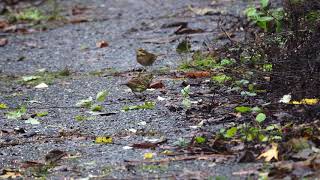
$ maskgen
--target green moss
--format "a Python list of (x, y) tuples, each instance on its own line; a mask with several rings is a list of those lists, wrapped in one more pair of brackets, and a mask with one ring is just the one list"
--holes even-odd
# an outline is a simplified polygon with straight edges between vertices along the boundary
[(211, 78), (213, 82), (220, 84), (222, 84), (228, 81), (232, 80), (232, 78), (231, 77), (224, 74), (222, 74), (214, 76)]
[(16, 20), (19, 21), (38, 21), (47, 19), (47, 15), (46, 17), (39, 9), (35, 8), (28, 8), (30, 9), (26, 9), (20, 12), (13, 15)]
[(313, 11), (309, 12), (306, 16), (307, 21), (311, 23), (313, 23), (320, 20), (320, 10), (316, 10), (318, 11)]
[(17, 80), (17, 82), (22, 84), (25, 85), (30, 85), (34, 86), (40, 84), (40, 83), (44, 83), (49, 85), (53, 84), (56, 79), (60, 79), (70, 75), (70, 71), (65, 69), (61, 70), (63, 71), (51, 72), (45, 72), (47, 71), (42, 72), (38, 72), (32, 75), (27, 75), (22, 77)]
[(207, 55), (202, 54), (202, 53), (198, 51), (193, 54), (193, 60), (191, 61), (187, 61), (182, 63), (179, 67), (180, 70), (194, 70), (192, 69), (201, 70), (208, 70), (220, 68), (224, 67), (220, 65), (213, 56)]

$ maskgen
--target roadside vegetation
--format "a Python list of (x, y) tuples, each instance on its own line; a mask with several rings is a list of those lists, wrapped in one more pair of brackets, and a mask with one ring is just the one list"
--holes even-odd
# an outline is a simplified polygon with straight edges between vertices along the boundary
[[(316, 0), (283, 0), (281, 4), (273, 4), (268, 0), (258, 0), (258, 4), (250, 3), (240, 18), (245, 36), (243, 40), (237, 41), (232, 38), (232, 33), (220, 26), (221, 32), (226, 43), (219, 47), (214, 43), (205, 44), (208, 50), (193, 50), (192, 43), (188, 37), (181, 40), (174, 51), (179, 54), (181, 61), (177, 68), (171, 71), (166, 69), (154, 70), (154, 75), (170, 77), (173, 82), (177, 79), (182, 80), (181, 87), (176, 95), (179, 102), (172, 102), (168, 107), (169, 111), (180, 114), (188, 122), (194, 124), (189, 128), (193, 130), (191, 139), (180, 138), (167, 149), (161, 149), (161, 156), (169, 158), (155, 159), (155, 152), (144, 153), (141, 162), (146, 164), (139, 165), (139, 171), (148, 172), (164, 172), (169, 168), (162, 162), (172, 162), (185, 160), (208, 159), (214, 157), (219, 160), (230, 160), (234, 163), (256, 163), (260, 166), (253, 171), (237, 172), (256, 179), (278, 179), (282, 178), (301, 179), (313, 179), (320, 176), (320, 90), (320, 56), (319, 52), (320, 42), (320, 2)], [(110, 104), (108, 97), (113, 95), (106, 89), (101, 89), (95, 94), (80, 100), (71, 108), (78, 108), (82, 110), (73, 119), (79, 123), (94, 120), (98, 116), (109, 116), (119, 113), (130, 113), (136, 111), (148, 111), (157, 109), (158, 102), (165, 101), (167, 97), (158, 97), (153, 99), (141, 98), (144, 102), (135, 102), (124, 106), (116, 112), (109, 112), (106, 106)], [(78, 23), (87, 21), (87, 19), (67, 19), (61, 15), (60, 6), (53, 0), (47, 2), (51, 7), (49, 11), (45, 12), (35, 7), (30, 7), (17, 11), (6, 10), (6, 28), (13, 24), (29, 23), (32, 25), (25, 28), (23, 32), (48, 26), (53, 22), (60, 25), (68, 23)], [(35, 88), (40, 89), (47, 88), (57, 81), (78, 75), (67, 67), (59, 71), (49, 73), (44, 69), (38, 72), (20, 77), (3, 76), (3, 78), (27, 88)], [(4, 178), (18, 177), (27, 174), (34, 177), (45, 177), (67, 153), (62, 151), (53, 151), (46, 154), (46, 161), (34, 164), (27, 162), (24, 171), (15, 172), (4, 170), (0, 176)], [(29, 112), (27, 103), (23, 103), (18, 107), (10, 107), (4, 103), (0, 102), (0, 110), (5, 112), (7, 119), (13, 120), (24, 119), (25, 123), (35, 125), (40, 124), (42, 118), (48, 115), (49, 111)], [(133, 148), (154, 150), (168, 141), (164, 138), (160, 138), (150, 142), (136, 143), (125, 148), (129, 149)], [(97, 76), (102, 77), (124, 75), (128, 72), (120, 72), (109, 69), (79, 75), (80, 76)], [(117, 143), (112, 135), (91, 136), (92, 143), (105, 145)], [(142, 87), (143, 91), (148, 89), (161, 90), (166, 88), (161, 80), (153, 83), (148, 83), (146, 87)], [(210, 9), (200, 9), (191, 8), (196, 15), (203, 15), (210, 13)], [(108, 47), (108, 42), (97, 42), (97, 48), (103, 48)], [(134, 134), (143, 133), (131, 128), (129, 132)], [(106, 177), (112, 171), (112, 167), (107, 167)], [(218, 176), (208, 178), (217, 179), (226, 178)], [(218, 130), (214, 127), (218, 124), (222, 125)], [(0, 148), (6, 145), (0, 143)], [(77, 13), (82, 8), (77, 8)], [(185, 154), (185, 157), (178, 154)]]

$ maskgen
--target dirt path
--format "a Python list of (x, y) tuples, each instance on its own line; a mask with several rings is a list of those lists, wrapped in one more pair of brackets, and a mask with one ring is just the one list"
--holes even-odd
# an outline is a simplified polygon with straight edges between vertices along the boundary
[[(175, 49), (179, 42), (187, 36), (191, 37), (192, 49), (197, 50), (203, 48), (203, 41), (207, 42), (218, 36), (221, 32), (217, 25), (220, 14), (238, 14), (244, 7), (242, 2), (222, 1), (210, 6), (211, 1), (171, 0), (160, 1), (112, 0), (91, 0), (82, 1), (73, 0), (59, 2), (65, 13), (80, 2), (82, 6), (89, 7), (86, 11), (89, 22), (70, 24), (51, 30), (24, 35), (13, 34), (5, 37), (10, 41), (7, 45), (0, 48), (0, 71), (1, 75), (0, 88), (0, 102), (7, 104), (11, 109), (27, 103), (27, 114), (31, 115), (40, 112), (47, 111), (49, 115), (38, 118), (41, 124), (35, 125), (28, 124), (23, 120), (15, 120), (7, 119), (4, 110), (0, 110), (0, 169), (5, 168), (18, 169), (27, 161), (43, 162), (45, 155), (50, 151), (56, 149), (66, 152), (68, 156), (59, 161), (57, 166), (49, 170), (37, 171), (28, 171), (29, 175), (45, 176), (57, 179), (64, 177), (90, 177), (135, 179), (146, 178), (176, 179), (197, 178), (201, 179), (223, 176), (233, 179), (240, 179), (248, 175), (240, 176), (238, 171), (251, 169), (255, 164), (248, 165), (236, 163), (236, 158), (222, 155), (214, 157), (194, 153), (192, 160), (183, 160), (183, 151), (178, 159), (163, 162), (143, 163), (144, 154), (151, 152), (156, 154), (153, 160), (163, 160), (171, 157), (161, 153), (165, 150), (171, 150), (180, 138), (189, 140), (200, 130), (191, 128), (201, 121), (201, 117), (196, 121), (185, 118), (183, 111), (174, 111), (171, 107), (181, 107), (181, 97), (180, 92), (183, 79), (177, 79), (170, 75), (156, 75), (155, 81), (162, 79), (166, 87), (164, 93), (159, 90), (145, 92), (147, 100), (142, 100), (136, 97), (125, 87), (121, 85), (133, 74), (132, 70), (140, 67), (135, 60), (135, 49), (142, 47), (148, 50), (162, 55), (153, 68), (165, 74), (171, 74), (182, 61), (181, 55), (177, 54)], [(26, 75), (31, 75), (44, 68), (50, 72), (60, 71), (66, 67), (72, 71), (71, 75), (66, 77), (55, 77), (49, 87), (44, 89), (36, 89), (32, 86), (25, 86), (14, 81), (8, 81), (8, 76), (13, 76), (14, 80)], [(94, 96), (102, 90), (106, 90), (110, 93), (103, 105), (107, 114), (103, 116), (91, 116), (86, 109), (74, 107), (79, 100)], [(168, 28), (163, 27), (176, 22), (187, 22), (189, 27), (193, 29), (203, 29), (202, 33), (178, 35), (174, 33), (178, 27)], [(147, 139), (161, 139), (163, 136), (167, 139), (157, 147), (149, 149), (125, 149), (130, 145), (143, 142)], [(136, 105), (150, 100), (157, 103), (153, 110), (142, 110), (125, 112), (119, 111), (126, 105)], [(199, 8), (210, 7), (217, 10), (213, 14), (204, 16), (198, 15), (188, 9), (189, 4)], [(110, 136), (114, 139), (112, 144), (95, 144), (94, 139), (98, 136)], [(97, 48), (96, 43), (102, 40), (108, 41), (109, 46), (105, 48)], [(222, 127), (223, 122), (210, 126), (213, 132)], [(90, 119), (79, 122), (75, 120), (75, 116), (84, 116)], [(205, 91), (210, 89), (205, 83), (201, 90)], [(222, 15), (223, 19), (232, 17)], [(159, 96), (166, 100), (160, 101)], [(200, 87), (192, 87), (191, 91), (195, 89)]]

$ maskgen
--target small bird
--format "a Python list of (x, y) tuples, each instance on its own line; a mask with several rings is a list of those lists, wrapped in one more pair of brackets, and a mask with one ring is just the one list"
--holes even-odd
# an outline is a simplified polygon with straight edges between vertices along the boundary
[(152, 53), (148, 52), (145, 50), (141, 48), (140, 48), (136, 50), (136, 56), (137, 62), (143, 66), (150, 66), (154, 63), (157, 58), (157, 55), (156, 55)]
[(131, 79), (126, 83), (124, 85), (128, 86), (132, 91), (133, 93), (138, 92), (140, 93), (146, 90), (150, 85), (152, 81), (153, 77), (153, 75), (151, 74), (146, 74), (142, 75), (140, 74), (136, 77), (134, 77)]

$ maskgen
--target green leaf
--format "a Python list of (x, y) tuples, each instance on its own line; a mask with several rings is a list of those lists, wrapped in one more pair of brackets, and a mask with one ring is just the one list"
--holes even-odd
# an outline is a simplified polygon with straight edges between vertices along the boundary
[(102, 108), (104, 108), (100, 105), (95, 104), (91, 106), (91, 111), (102, 111)]
[(141, 105), (128, 106), (124, 106), (122, 109), (122, 111), (127, 112), (125, 111), (136, 110), (143, 110), (154, 109), (156, 103), (154, 102), (150, 102), (148, 101)]
[(182, 102), (183, 107), (186, 109), (192, 108), (191, 107), (191, 102), (189, 98), (184, 98)]
[(222, 59), (220, 63), (221, 66), (226, 66), (234, 64), (235, 60), (233, 59)]
[(0, 109), (7, 109), (8, 108), (6, 104), (2, 103), (0, 103)]
[(269, 0), (260, 0), (260, 3), (262, 8), (266, 8), (269, 4)]
[(186, 53), (190, 51), (191, 47), (191, 42), (190, 44), (189, 40), (186, 39), (186, 40), (181, 41), (178, 45), (176, 49), (177, 52), (180, 53)]
[(36, 113), (36, 116), (39, 117), (43, 117), (48, 115), (48, 112), (46, 111), (42, 112), (40, 112)]
[(232, 78), (224, 74), (220, 74), (220, 75), (213, 76), (211, 79), (215, 82), (219, 84), (222, 84), (226, 82), (231, 80)]
[(199, 144), (201, 144), (205, 142), (206, 140), (204, 137), (198, 136), (196, 138), (195, 136), (195, 141)]
[(106, 97), (108, 94), (109, 93), (105, 90), (104, 90), (100, 92), (99, 92), (96, 97), (96, 99), (98, 102), (102, 102), (105, 101)]
[(256, 121), (260, 123), (261, 123), (266, 119), (266, 115), (263, 113), (259, 113), (256, 117)]
[(39, 79), (40, 78), (42, 77), (40, 76), (30, 75), (32, 76), (23, 76), (22, 79), (24, 82), (27, 82)]
[(239, 106), (235, 108), (236, 111), (242, 113), (244, 113), (251, 112), (252, 108), (245, 106)]
[(235, 136), (237, 132), (237, 127), (233, 127), (229, 129), (228, 129), (224, 135), (224, 137), (229, 138), (231, 138)]
[(76, 115), (75, 118), (76, 121), (84, 121), (89, 119), (85, 116), (80, 115)]
[(80, 100), (77, 104), (76, 102), (76, 106), (81, 107), (90, 108), (93, 102), (93, 101), (92, 97), (90, 97), (87, 99)]
[(190, 91), (190, 85), (189, 85), (185, 87), (181, 90), (181, 94), (184, 96), (182, 97), (189, 97)]
[(257, 107), (253, 107), (251, 110), (251, 112), (258, 112), (256, 113), (261, 112), (262, 112), (261, 108)]
[(34, 125), (40, 124), (40, 123), (37, 119), (33, 118), (30, 118), (24, 122), (26, 123)]
[(263, 22), (268, 22), (273, 20), (275, 19), (271, 16), (265, 16), (258, 18), (257, 22), (258, 21)]
[(250, 97), (258, 95), (254, 92), (242, 91), (241, 94), (241, 96), (250, 96)]
[(21, 116), (25, 114), (27, 110), (25, 106), (20, 107), (22, 108), (12, 111), (11, 111), (6, 114), (8, 119), (16, 119), (21, 118)]

